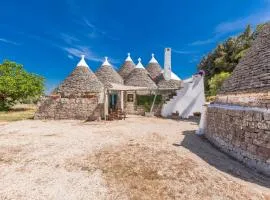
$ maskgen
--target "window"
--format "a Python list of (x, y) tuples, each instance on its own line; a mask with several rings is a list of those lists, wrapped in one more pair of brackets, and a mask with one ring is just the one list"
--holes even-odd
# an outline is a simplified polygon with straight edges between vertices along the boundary
[(127, 94), (127, 102), (133, 102), (134, 100), (134, 95), (132, 94)]

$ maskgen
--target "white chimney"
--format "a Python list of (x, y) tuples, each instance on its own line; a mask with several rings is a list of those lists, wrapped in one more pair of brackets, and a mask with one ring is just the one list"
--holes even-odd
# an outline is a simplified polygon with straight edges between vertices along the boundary
[(165, 48), (164, 61), (164, 79), (166, 80), (170, 80), (171, 78), (171, 48)]

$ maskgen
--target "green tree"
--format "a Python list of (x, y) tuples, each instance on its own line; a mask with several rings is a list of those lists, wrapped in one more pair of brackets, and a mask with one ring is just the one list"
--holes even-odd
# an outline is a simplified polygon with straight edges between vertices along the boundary
[(211, 96), (215, 96), (221, 87), (223, 83), (226, 79), (230, 77), (231, 74), (228, 72), (222, 72), (220, 73), (215, 75), (208, 81), (209, 87), (209, 92)]
[(36, 98), (42, 95), (44, 91), (44, 78), (35, 74), (29, 73), (24, 70), (22, 65), (6, 60), (0, 65), (0, 110), (7, 110), (16, 103), (31, 98)]

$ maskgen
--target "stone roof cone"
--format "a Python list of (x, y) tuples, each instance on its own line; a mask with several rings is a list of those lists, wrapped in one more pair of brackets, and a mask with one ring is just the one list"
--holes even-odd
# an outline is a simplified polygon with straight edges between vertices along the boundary
[(221, 89), (220, 94), (227, 94), (239, 92), (245, 93), (252, 92), (265, 92), (269, 91), (270, 85), (270, 23), (267, 23), (262, 29), (253, 43), (251, 47), (246, 54), (240, 61), (234, 70), (232, 74), (224, 83)]
[(91, 70), (84, 59), (85, 57), (86, 56), (82, 55), (81, 59), (77, 66), (67, 78), (55, 89), (53, 93), (59, 93), (62, 95), (66, 96), (73, 95), (78, 96), (87, 93), (95, 93), (99, 92), (103, 90), (103, 85), (98, 79), (94, 73)]
[(152, 57), (148, 64), (146, 68), (150, 75), (152, 79), (154, 79), (159, 76), (162, 70), (162, 69), (157, 60), (155, 58), (153, 53), (152, 56)]
[(98, 78), (105, 86), (106, 87), (111, 87), (110, 83), (124, 84), (122, 83), (124, 82), (121, 76), (115, 71), (110, 63), (109, 64), (108, 57), (105, 57), (105, 60), (99, 69), (95, 73)]
[(135, 67), (135, 65), (133, 61), (130, 56), (130, 53), (128, 53), (128, 55), (126, 59), (125, 60), (125, 61), (121, 67), (118, 72), (123, 79), (126, 79), (131, 72)]
[(145, 87), (149, 89), (157, 89), (157, 87), (155, 83), (151, 78), (151, 77), (148, 72), (143, 66), (141, 62), (141, 60), (139, 57), (138, 62), (138, 63), (135, 68), (129, 75), (126, 79), (125, 82), (126, 85), (132, 86)]
[(175, 73), (171, 72), (171, 79), (169, 80), (165, 80), (164, 75), (164, 71), (161, 72), (161, 73), (155, 80), (159, 88), (164, 89), (179, 89), (181, 86), (182, 82), (181, 80)]

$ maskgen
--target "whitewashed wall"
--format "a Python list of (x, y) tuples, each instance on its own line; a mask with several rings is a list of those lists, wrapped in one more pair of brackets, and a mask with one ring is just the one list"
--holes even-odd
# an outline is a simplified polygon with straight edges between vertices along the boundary
[(202, 76), (200, 75), (196, 75), (191, 78), (184, 80), (183, 83), (184, 87), (181, 89), (177, 91), (177, 96), (175, 96), (169, 101), (165, 104), (163, 106), (161, 114), (163, 117), (167, 117), (176, 112), (177, 111), (179, 112), (179, 116), (183, 118), (188, 118), (188, 117), (193, 115), (194, 112), (203, 112), (203, 105), (205, 104), (204, 85), (204, 81)]

